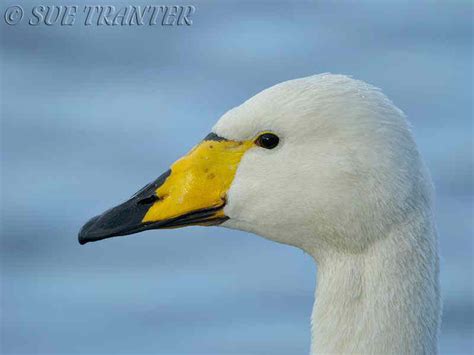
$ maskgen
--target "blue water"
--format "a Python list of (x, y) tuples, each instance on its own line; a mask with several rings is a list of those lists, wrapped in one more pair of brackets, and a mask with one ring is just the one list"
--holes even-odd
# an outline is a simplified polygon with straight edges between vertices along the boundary
[[(298, 2), (259, 3), (199, 2), (192, 27), (26, 26), (5, 26), (2, 15), (10, 2), (1, 4), (1, 143), (2, 147), (1, 204), (1, 354), (306, 354), (309, 350), (309, 321), (317, 270), (308, 256), (294, 248), (276, 244), (249, 234), (216, 228), (193, 228), (169, 231), (152, 231), (84, 246), (77, 244), (76, 233), (87, 219), (124, 199), (157, 176), (207, 133), (221, 114), (261, 90), (280, 81), (321, 72), (345, 73), (379, 86), (410, 118), (417, 141), (430, 169), (437, 189), (437, 214), (442, 258), (441, 275), (444, 309), (440, 348), (442, 354), (467, 354), (473, 350), (473, 251), (472, 3), (468, 1), (434, 2)], [(39, 3), (21, 2), (26, 10)]]

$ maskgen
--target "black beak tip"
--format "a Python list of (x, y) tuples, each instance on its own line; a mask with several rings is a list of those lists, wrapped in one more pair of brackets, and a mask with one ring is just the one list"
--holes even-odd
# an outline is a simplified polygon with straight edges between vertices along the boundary
[(78, 240), (79, 244), (82, 245), (86, 244), (89, 241), (85, 238), (80, 234), (79, 233)]
[(142, 221), (151, 205), (159, 199), (155, 193), (158, 187), (162, 185), (171, 173), (170, 169), (153, 182), (149, 184), (132, 196), (129, 200), (124, 202), (117, 206), (110, 209), (99, 215), (92, 218), (83, 226), (78, 235), (78, 242), (82, 245), (87, 243), (101, 240), (112, 237), (133, 234), (151, 228), (151, 224), (144, 224)]
[(98, 216), (91, 218), (81, 229), (78, 235), (78, 241), (80, 245), (83, 245), (87, 243), (96, 240), (92, 236), (91, 230), (95, 223), (99, 218), (101, 216)]

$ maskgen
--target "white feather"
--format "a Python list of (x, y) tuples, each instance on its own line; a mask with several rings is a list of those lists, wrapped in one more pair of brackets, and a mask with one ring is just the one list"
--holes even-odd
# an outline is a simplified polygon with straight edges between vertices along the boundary
[(229, 139), (248, 140), (263, 131), (272, 131), (281, 137), (280, 145), (271, 150), (256, 148), (249, 150), (243, 158), (229, 192), (225, 214), (231, 218), (223, 226), (253, 232), (271, 240), (299, 247), (311, 255), (318, 265), (316, 299), (312, 315), (312, 354), (360, 353), (365, 354), (436, 354), (441, 310), (438, 276), (437, 236), (432, 213), (432, 187), (403, 113), (375, 87), (342, 75), (322, 74), (282, 83), (265, 90), (224, 115), (213, 128), (214, 132)]

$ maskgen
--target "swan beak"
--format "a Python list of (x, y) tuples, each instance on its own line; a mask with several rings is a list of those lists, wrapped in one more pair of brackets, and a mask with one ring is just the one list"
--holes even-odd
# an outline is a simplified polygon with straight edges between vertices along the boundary
[(226, 203), (226, 195), (234, 178), (237, 168), (244, 153), (254, 144), (250, 141), (246, 142), (228, 140), (211, 133), (200, 144), (196, 146), (185, 156), (174, 163), (168, 171), (133, 195), (129, 200), (91, 219), (82, 227), (78, 237), (80, 244), (112, 237), (132, 234), (151, 229), (177, 228), (192, 225), (217, 225), (228, 219), (223, 210)]

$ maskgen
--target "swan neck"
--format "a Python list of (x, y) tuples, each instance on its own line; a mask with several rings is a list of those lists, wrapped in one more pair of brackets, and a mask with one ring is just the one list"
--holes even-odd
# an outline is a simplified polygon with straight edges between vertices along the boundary
[(406, 225), (401, 226), (373, 244), (365, 252), (354, 254), (339, 252), (326, 253), (317, 260), (318, 268), (318, 280), (312, 316), (312, 339), (311, 354), (354, 353), (377, 354), (436, 354), (439, 323), (441, 311), (438, 280), (438, 261), (436, 232), (428, 219), (420, 216)]

